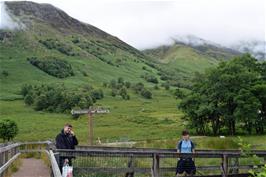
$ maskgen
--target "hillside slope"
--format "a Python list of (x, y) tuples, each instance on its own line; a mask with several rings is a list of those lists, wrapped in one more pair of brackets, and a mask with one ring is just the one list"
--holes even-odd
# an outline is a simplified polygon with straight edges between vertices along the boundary
[(235, 50), (230, 49), (208, 41), (189, 35), (191, 36), (185, 36), (181, 38), (173, 39), (173, 43), (170, 45), (165, 45), (157, 47), (158, 48), (147, 49), (143, 51), (144, 53), (155, 61), (159, 62), (163, 68), (180, 80), (183, 80), (179, 82), (185, 85), (189, 85), (189, 80), (195, 72), (203, 72), (205, 69), (216, 66), (220, 61), (231, 59), (233, 57), (242, 54)]
[[(14, 30), (0, 30), (0, 48), (1, 54), (0, 58), (1, 64), (1, 73), (7, 72), (8, 76), (1, 75), (1, 98), (20, 98), (19, 91), (22, 84), (29, 83), (64, 83), (70, 87), (88, 83), (89, 82), (94, 85), (99, 86), (104, 82), (108, 82), (112, 79), (116, 79), (121, 77), (132, 82), (145, 81), (140, 77), (144, 72), (143, 65), (150, 71), (144, 71), (156, 74), (158, 72), (144, 63), (145, 56), (141, 52), (115, 37), (91, 25), (85, 24), (69, 16), (62, 11), (48, 4), (39, 4), (31, 2), (5, 2), (6, 6), (10, 15), (22, 24), (22, 28)], [(33, 57), (44, 59), (56, 58), (67, 62), (72, 66), (74, 73), (73, 77), (61, 78), (54, 77), (39, 69), (31, 64), (28, 59)]]

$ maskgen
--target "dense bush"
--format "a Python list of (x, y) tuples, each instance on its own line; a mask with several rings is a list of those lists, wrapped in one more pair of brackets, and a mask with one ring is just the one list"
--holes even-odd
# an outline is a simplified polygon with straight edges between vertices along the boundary
[(42, 110), (52, 112), (65, 112), (70, 110), (75, 107), (76, 108), (88, 108), (93, 105), (96, 101), (104, 97), (103, 92), (101, 89), (96, 90), (89, 86), (85, 86), (78, 90), (70, 90), (66, 88), (62, 85), (24, 85), (21, 89), (21, 93), (24, 97), (25, 104), (33, 106), (35, 110), (39, 111)]
[(43, 44), (46, 48), (50, 49), (54, 49), (57, 50), (62, 53), (69, 56), (75, 56), (76, 54), (71, 46), (61, 42), (59, 40), (55, 39), (48, 39), (44, 40), (40, 40), (39, 42)]
[(169, 90), (170, 88), (170, 83), (168, 82), (163, 83), (162, 86), (166, 89), (164, 90)]
[(0, 138), (3, 139), (4, 143), (7, 140), (8, 141), (12, 140), (18, 133), (18, 127), (16, 123), (16, 122), (13, 121), (8, 119), (7, 119), (0, 121)]
[(125, 100), (129, 100), (130, 98), (129, 93), (128, 95), (127, 88), (128, 90), (131, 86), (131, 83), (127, 81), (123, 81), (125, 80), (121, 77), (120, 77), (116, 80), (114, 79), (110, 81), (109, 85), (107, 86), (112, 89), (111, 94), (111, 96), (115, 97), (115, 96), (119, 95)]
[(143, 77), (147, 82), (149, 82), (157, 84), (158, 82), (158, 80), (156, 76), (149, 74), (146, 73)]
[(174, 93), (174, 94), (176, 98), (176, 99), (180, 99), (184, 98), (184, 93), (178, 88), (177, 88)]
[(96, 89), (98, 90), (92, 90), (91, 92), (91, 96), (94, 101), (97, 100), (99, 100), (103, 98), (104, 96), (103, 91), (100, 89)]
[(140, 83), (137, 83), (132, 87), (135, 92), (136, 93), (137, 93), (144, 97), (145, 98), (150, 99), (152, 98), (152, 94), (149, 90), (145, 88), (143, 83), (139, 82)]
[(30, 63), (46, 73), (55, 77), (61, 78), (65, 78), (69, 76), (73, 76), (74, 74), (72, 67), (68, 62), (63, 60), (52, 57), (40, 58), (34, 57), (30, 57), (32, 58), (28, 58), (28, 60)]
[(110, 81), (108, 87), (112, 89), (111, 92), (111, 96), (115, 97), (115, 96), (119, 95), (120, 96), (125, 100), (129, 100), (130, 99), (130, 95), (128, 93), (128, 89), (132, 89), (135, 93), (140, 95), (144, 97), (144, 98), (151, 99), (152, 97), (152, 93), (144, 87), (144, 84), (140, 82), (135, 84), (131, 84), (130, 82), (126, 81), (121, 77), (117, 79), (118, 80), (113, 79)]
[(138, 83), (137, 83), (132, 87), (133, 89), (136, 93), (140, 93), (144, 88), (144, 84), (140, 82)]
[(3, 76), (6, 77), (9, 75), (9, 72), (5, 70), (3, 70), (2, 73)]
[(141, 94), (144, 98), (151, 99), (152, 98), (152, 94), (149, 90), (145, 89), (144, 88), (141, 92)]

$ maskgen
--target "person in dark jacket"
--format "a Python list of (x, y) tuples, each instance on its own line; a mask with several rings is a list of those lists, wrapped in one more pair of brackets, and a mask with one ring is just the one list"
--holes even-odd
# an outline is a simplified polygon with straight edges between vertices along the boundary
[[(74, 133), (73, 128), (71, 124), (65, 124), (63, 129), (61, 131), (56, 137), (56, 148), (59, 149), (75, 149), (75, 146), (78, 145), (78, 141)], [(59, 159), (59, 167), (62, 173), (62, 168), (65, 163), (67, 163), (71, 166), (72, 165), (72, 161), (70, 160), (74, 157), (70, 157), (60, 156)]]

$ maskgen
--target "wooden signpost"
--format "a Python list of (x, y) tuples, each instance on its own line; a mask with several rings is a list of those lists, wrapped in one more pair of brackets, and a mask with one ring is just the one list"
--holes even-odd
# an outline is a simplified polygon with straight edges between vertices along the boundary
[(93, 114), (103, 114), (110, 113), (110, 110), (107, 108), (102, 107), (98, 106), (99, 107), (90, 107), (89, 109), (75, 110), (71, 109), (73, 110), (71, 112), (72, 116), (76, 117), (83, 114), (88, 114), (88, 143), (89, 145), (93, 145)]

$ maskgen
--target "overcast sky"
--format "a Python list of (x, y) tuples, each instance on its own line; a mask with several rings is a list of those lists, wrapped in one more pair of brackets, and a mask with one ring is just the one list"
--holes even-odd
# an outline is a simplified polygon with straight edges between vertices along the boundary
[(169, 42), (171, 37), (190, 34), (224, 45), (228, 45), (237, 41), (254, 39), (259, 40), (265, 40), (266, 22), (266, 0), (187, 0), (165, 1), (126, 0), (34, 0), (32, 1), (43, 3), (49, 3), (60, 8), (73, 17), (97, 27), (121, 39), (135, 47), (140, 49), (153, 47)]

